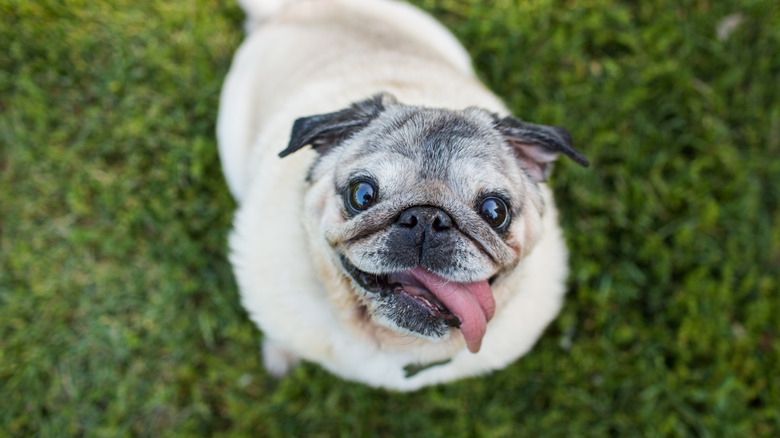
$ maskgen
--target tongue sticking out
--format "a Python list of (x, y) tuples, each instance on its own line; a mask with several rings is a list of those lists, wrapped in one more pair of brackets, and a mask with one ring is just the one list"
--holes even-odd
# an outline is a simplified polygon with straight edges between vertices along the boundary
[(419, 281), (461, 321), (460, 328), (466, 341), (468, 349), (473, 353), (478, 352), (486, 329), (486, 323), (492, 318), (495, 308), (495, 302), (490, 287), (486, 281), (470, 283), (459, 283), (448, 280), (421, 267), (417, 267), (408, 272)]

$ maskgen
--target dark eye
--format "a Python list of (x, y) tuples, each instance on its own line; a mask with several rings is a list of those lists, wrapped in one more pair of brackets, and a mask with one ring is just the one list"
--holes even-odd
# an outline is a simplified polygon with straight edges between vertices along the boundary
[(369, 208), (376, 200), (377, 189), (373, 183), (363, 180), (358, 180), (351, 183), (346, 193), (346, 201), (347, 207), (355, 213), (363, 211)]
[(501, 198), (495, 197), (488, 197), (481, 201), (479, 208), (479, 213), (486, 222), (494, 229), (500, 229), (505, 227), (509, 221), (509, 215), (506, 203)]

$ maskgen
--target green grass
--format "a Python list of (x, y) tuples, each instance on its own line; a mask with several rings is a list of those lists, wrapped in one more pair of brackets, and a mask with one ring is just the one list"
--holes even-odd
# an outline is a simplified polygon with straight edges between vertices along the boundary
[[(0, 281), (0, 436), (15, 436), (505, 436), (780, 436), (780, 7), (776, 1), (529, 1), (418, 0), (463, 39), (482, 78), (524, 119), (569, 127), (578, 146), (594, 163), (588, 170), (562, 162), (552, 178), (572, 254), (571, 288), (563, 311), (528, 357), (495, 374), (407, 394), (388, 393), (339, 380), (307, 363), (279, 382), (267, 377), (259, 362), (260, 335), (241, 308), (224, 247), (234, 206), (221, 175), (214, 135), (219, 90), (241, 36), (242, 13), (232, 1), (179, 0), (175, 1), (0, 0)], [(725, 16), (740, 13), (744, 22), (724, 41), (716, 38), (716, 27)]]

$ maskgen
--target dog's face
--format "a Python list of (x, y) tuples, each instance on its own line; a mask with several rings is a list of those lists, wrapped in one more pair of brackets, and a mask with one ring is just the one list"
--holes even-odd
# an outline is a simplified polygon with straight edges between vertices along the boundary
[(436, 342), (448, 338), (455, 328), (461, 330), (469, 350), (476, 352), (496, 307), (491, 284), (516, 266), (533, 248), (540, 235), (544, 203), (538, 184), (544, 180), (558, 152), (563, 152), (585, 166), (588, 162), (571, 147), (568, 135), (564, 129), (529, 124), (513, 118), (500, 118), (476, 107), (458, 111), (405, 106), (386, 95), (380, 95), (339, 112), (299, 119), (294, 126), (289, 147), (279, 155), (285, 156), (309, 144), (321, 154), (306, 177), (311, 183), (305, 220), (311, 245), (323, 277), (337, 277), (328, 283), (335, 300), (346, 306), (365, 309), (371, 322), (404, 336), (412, 335)]

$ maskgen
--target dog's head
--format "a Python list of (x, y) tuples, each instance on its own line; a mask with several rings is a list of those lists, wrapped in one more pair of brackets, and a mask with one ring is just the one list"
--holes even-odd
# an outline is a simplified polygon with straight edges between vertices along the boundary
[(405, 336), (412, 335), (434, 341), (446, 339), (454, 329), (460, 329), (471, 352), (478, 351), (488, 322), (496, 308), (491, 283), (514, 268), (539, 240), (545, 205), (538, 185), (546, 179), (553, 160), (562, 152), (584, 166), (588, 161), (572, 148), (568, 132), (562, 128), (537, 125), (474, 108), (457, 111), (403, 105), (385, 93), (337, 112), (301, 118), (295, 122), (288, 148), (279, 154), (283, 157), (309, 144), (320, 154), (310, 170), (305, 222), (314, 254), (319, 252), (321, 276), (334, 278), (336, 300), (347, 306), (364, 309), (372, 322)]

